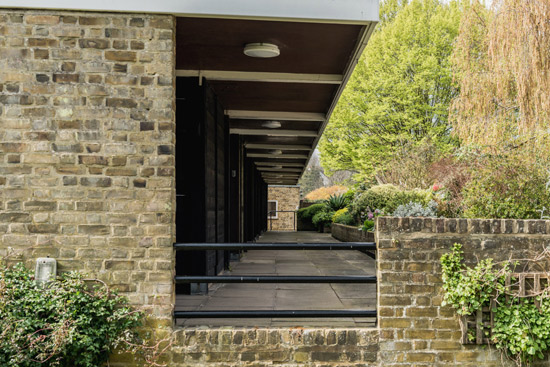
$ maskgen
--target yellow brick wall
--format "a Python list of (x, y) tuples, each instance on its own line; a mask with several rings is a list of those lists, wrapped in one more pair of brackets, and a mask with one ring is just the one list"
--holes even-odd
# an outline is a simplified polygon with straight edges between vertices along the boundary
[[(295, 211), (298, 209), (300, 198), (300, 190), (299, 186), (268, 186), (268, 201), (276, 200), (278, 204), (277, 209), (279, 211)], [(291, 231), (295, 230), (295, 213), (277, 213), (278, 218), (268, 219), (268, 230), (279, 231)]]
[(79, 270), (103, 280), (125, 294), (133, 304), (150, 308), (152, 314), (170, 324), (174, 298), (173, 283), (174, 186), (175, 138), (174, 105), (174, 18), (170, 16), (43, 11), (0, 10), (0, 257), (13, 249), (32, 266), (34, 258), (48, 256), (57, 259), (59, 271)]

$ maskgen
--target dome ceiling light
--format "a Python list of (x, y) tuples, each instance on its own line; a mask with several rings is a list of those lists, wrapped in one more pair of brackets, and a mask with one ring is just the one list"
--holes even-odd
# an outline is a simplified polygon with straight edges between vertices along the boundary
[(250, 43), (245, 45), (244, 50), (244, 54), (250, 57), (261, 58), (271, 58), (276, 57), (280, 55), (280, 51), (278, 46), (274, 44), (266, 43)]
[(281, 122), (277, 121), (267, 121), (263, 123), (262, 122), (261, 126), (264, 127), (272, 129), (279, 128), (281, 127)]

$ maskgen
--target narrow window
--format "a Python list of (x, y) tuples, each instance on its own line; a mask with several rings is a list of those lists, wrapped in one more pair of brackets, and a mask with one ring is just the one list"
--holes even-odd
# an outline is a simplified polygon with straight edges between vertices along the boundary
[(278, 206), (278, 201), (276, 200), (272, 200), (268, 201), (268, 218), (271, 219), (278, 219), (278, 212), (277, 214)]

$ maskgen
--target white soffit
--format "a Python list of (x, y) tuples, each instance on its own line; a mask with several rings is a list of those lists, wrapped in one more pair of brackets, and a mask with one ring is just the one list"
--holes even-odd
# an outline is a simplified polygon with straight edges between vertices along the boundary
[(186, 16), (198, 16), (227, 18), (295, 20), (338, 23), (364, 24), (372, 21), (377, 22), (379, 18), (379, 5), (378, 0), (240, 0), (159, 0), (155, 1), (145, 0), (83, 0), (79, 1), (69, 0), (0, 0), (0, 7), (9, 8), (76, 10), (149, 13), (162, 13)]

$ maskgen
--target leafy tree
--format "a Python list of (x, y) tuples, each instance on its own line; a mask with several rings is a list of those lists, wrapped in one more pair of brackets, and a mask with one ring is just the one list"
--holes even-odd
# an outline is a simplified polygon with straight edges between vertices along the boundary
[(550, 24), (548, 20), (550, 12), (550, 1), (496, 0), (492, 1), (492, 9), (488, 9), (477, 0), (473, 0), (463, 18), (453, 60), (456, 66), (456, 78), (460, 83), (461, 95), (453, 101), (451, 119), (457, 134), (465, 143), (475, 145), (486, 154), (498, 154), (511, 150), (522, 151), (528, 160), (534, 157), (549, 159), (550, 103)]
[(465, 215), (471, 217), (500, 218), (540, 218), (550, 207), (550, 185), (548, 168), (550, 164), (550, 50), (550, 5), (549, 1), (494, 0), (491, 8), (487, 8), (477, 0), (473, 0), (467, 8), (461, 24), (453, 59), (461, 93), (452, 103), (451, 118), (454, 130), (466, 148), (478, 153), (473, 159), (479, 168), (472, 171), (472, 179), (463, 189)]
[(311, 192), (323, 186), (322, 171), (321, 167), (317, 166), (308, 166), (305, 171), (302, 177), (300, 178), (299, 183), (301, 190), (301, 194), (304, 196), (308, 195)]
[(381, 24), (371, 39), (324, 133), (320, 146), (322, 164), (327, 172), (346, 169), (357, 170), (363, 179), (370, 178), (383, 171), (404, 146), (420, 146), (429, 140), (442, 152), (448, 151), (457, 142), (451, 138), (448, 120), (448, 106), (458, 90), (453, 86), (450, 58), (458, 31), (462, 7), (455, 1), (425, 0), (412, 0), (410, 3), (388, 0), (381, 5)]

